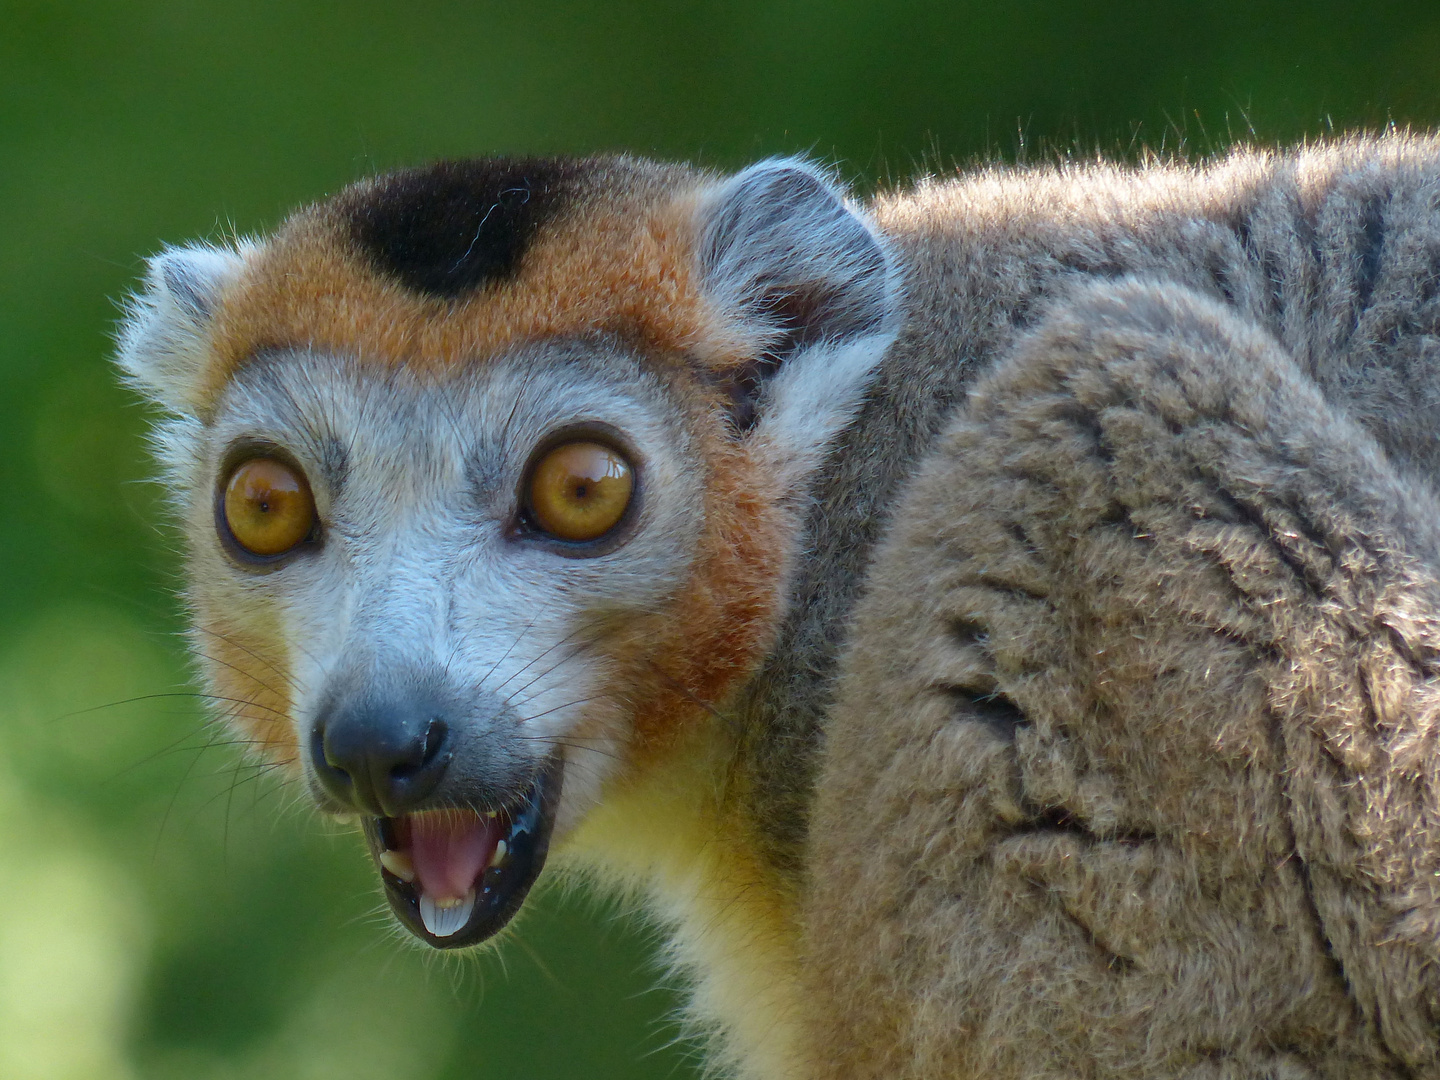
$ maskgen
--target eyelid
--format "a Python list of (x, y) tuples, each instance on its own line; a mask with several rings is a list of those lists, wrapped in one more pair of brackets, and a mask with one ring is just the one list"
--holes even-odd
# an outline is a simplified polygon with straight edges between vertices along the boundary
[(317, 511), (328, 522), (332, 505), (347, 482), (349, 471), (348, 451), (338, 440), (313, 438), (296, 440), (300, 445), (266, 434), (247, 433), (231, 438), (220, 455), (213, 483), (220, 484), (243, 461), (253, 457), (272, 457), (301, 472), (309, 483)]

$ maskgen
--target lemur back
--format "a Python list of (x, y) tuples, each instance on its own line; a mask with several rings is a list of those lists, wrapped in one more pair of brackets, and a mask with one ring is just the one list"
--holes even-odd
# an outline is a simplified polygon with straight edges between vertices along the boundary
[[(1097, 708), (1094, 687), (1157, 678), (1153, 666), (1073, 668), (1107, 617), (1157, 639), (1245, 644), (1256, 657), (1236, 684), (1284, 697), (1277, 672), (1322, 632), (1237, 630), (1218, 616), (1240, 568), (1217, 553), (1182, 590), (1156, 561), (1126, 562), (1119, 549), (1150, 542), (1138, 505), (1249, 523), (1252, 565), (1290, 534), (1264, 499), (1237, 496), (1223, 447), (1202, 468), (1187, 435), (1237, 427), (1302, 482), (1312, 510), (1362, 473), (1375, 526), (1330, 529), (1424, 563), (1438, 549), (1374, 507), (1434, 497), (1440, 165), (1435, 141), (1396, 136), (1279, 153), (1240, 151), (1207, 166), (995, 168), (853, 203), (812, 165), (769, 161), (730, 178), (627, 159), (456, 162), (369, 181), (299, 214), (274, 237), (230, 249), (180, 248), (158, 256), (122, 334), (122, 366), (169, 415), (156, 437), (189, 539), (189, 593), (204, 677), (220, 696), (251, 703), (229, 719), (270, 758), (296, 760), (324, 810), (359, 814), (388, 899), (403, 924), (436, 948), (470, 945), (504, 928), (548, 859), (647, 895), (694, 979), (696, 1019), (714, 1030), (716, 1060), (747, 1077), (1109, 1074), (1163, 1076), (1221, 1058), (1272, 1069), (1255, 1048), (1289, 1038), (1297, 1068), (1431, 1060), (1381, 1021), (1330, 1022), (1356, 984), (1388, 1002), (1386, 980), (1344, 975), (1322, 1006), (1285, 993), (1283, 964), (1238, 979), (1292, 1003), (1275, 1025), (1240, 1012), (1193, 1031), (1084, 986), (1068, 939), (1033, 984), (994, 959), (1030, 965), (1044, 949), (1006, 953), (999, 942), (1060, 932), (1004, 915), (1015, 881), (986, 862), (1019, 832), (1052, 832), (1084, 845), (1064, 857), (1086, 867), (1092, 851), (1171, 844), (1204, 880), (1211, 864), (1196, 843), (1254, 809), (1233, 797), (1139, 824), (1143, 778), (1074, 731), (1143, 725), (1134, 699)], [(1408, 849), (1405, 872), (1337, 871), (1334, 907), (1303, 905), (1291, 934), (1337, 964), (1370, 964), (1379, 926), (1337, 928), (1335, 912), (1427, 889), (1426, 858)], [(1202, 793), (1225, 785), (1183, 767), (1235, 725), (1233, 688), (1200, 697), (1153, 767)], [(1103, 586), (1065, 538), (1103, 486), (1117, 560)], [(1261, 799), (1256, 861), (1310, 858), (1308, 832)], [(1294, 770), (1271, 742), (1219, 760), (1254, 788)], [(1099, 447), (1088, 480), (1049, 472), (1060, 431)], [(1301, 388), (1244, 421), (1214, 419), (1241, 386)], [(1240, 915), (1195, 902), (1163, 929), (1176, 941)], [(1148, 394), (1175, 446), (1115, 421)], [(1392, 584), (1422, 624), (1431, 599), (1414, 574)], [(1171, 970), (1147, 958), (1116, 963), (1114, 981), (1156, 990), (1133, 973)], [(1325, 452), (1383, 462), (1368, 472), (1299, 454), (1326, 437)], [(1359, 602), (1312, 573), (1317, 611)], [(1250, 899), (1285, 907), (1293, 884), (1261, 878)], [(1385, 755), (1345, 766), (1388, 790)], [(1124, 618), (1084, 606), (1107, 589), (1128, 598)], [(1319, 698), (1295, 714), (1297, 729), (1327, 731)], [(1129, 386), (1104, 409), (1082, 390)], [(1400, 770), (1407, 785), (1429, 785), (1413, 755)], [(1097, 881), (1137, 871), (1096, 862)], [(1103, 1000), (1107, 1023), (1087, 1023), (1084, 1010)]]
[(775, 648), (744, 697), (759, 780), (773, 858), (798, 868), (816, 749), (829, 701), (834, 659), (875, 542), (888, 524), (890, 503), (965, 396), (969, 382), (1027, 333), (1058, 298), (1087, 281), (1132, 277), (1179, 284), (1227, 304), (1269, 333), (1405, 467), (1429, 476), (1440, 470), (1440, 389), (1434, 381), (1436, 179), (1433, 142), (1398, 140), (1382, 144), (1359, 141), (1293, 155), (1238, 153), (1210, 167), (1172, 166), (1135, 170), (1109, 165), (1014, 170), (998, 167), (955, 179), (936, 179), (878, 199), (871, 209), (906, 270), (905, 328), (876, 376), (863, 407), (815, 481), (815, 503), (805, 527), (810, 550), (795, 572), (789, 613)]

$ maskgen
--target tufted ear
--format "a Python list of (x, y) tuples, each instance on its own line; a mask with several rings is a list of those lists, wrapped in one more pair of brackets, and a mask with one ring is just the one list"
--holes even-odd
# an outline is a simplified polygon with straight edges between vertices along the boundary
[(150, 259), (143, 289), (129, 300), (119, 334), (117, 362), (134, 386), (153, 401), (176, 414), (191, 414), (195, 408), (195, 395), (208, 358), (208, 328), (213, 309), (223, 288), (236, 277), (244, 262), (240, 252), (204, 245), (168, 249)]
[(732, 322), (731, 330), (752, 344), (748, 364), (732, 374), (735, 424), (742, 432), (762, 421), (770, 428), (803, 426), (810, 442), (828, 437), (852, 415), (872, 371), (895, 334), (899, 320), (898, 276), (883, 238), (824, 173), (811, 164), (795, 159), (773, 159), (750, 167), (719, 186), (702, 204), (699, 254), (704, 286), (716, 309)]

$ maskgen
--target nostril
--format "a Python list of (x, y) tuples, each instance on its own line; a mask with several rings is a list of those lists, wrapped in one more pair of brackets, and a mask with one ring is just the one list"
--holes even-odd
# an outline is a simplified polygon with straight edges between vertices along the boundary
[(423, 763), (428, 765), (439, 755), (443, 747), (448, 731), (448, 727), (443, 719), (437, 717), (431, 719), (426, 729), (424, 741), (423, 756)]
[(443, 719), (435, 717), (429, 720), (422, 737), (418, 742), (418, 754), (396, 764), (390, 770), (391, 776), (397, 780), (406, 780), (432, 769), (440, 763), (449, 729)]
[(333, 760), (326, 746), (325, 728), (323, 724), (316, 724), (312, 729), (310, 739), (310, 754), (312, 766), (323, 787), (333, 795), (343, 800), (347, 799), (352, 785), (352, 777), (345, 767)]
[(324, 743), (324, 732), (321, 725), (317, 724), (311, 729), (310, 752), (312, 763), (316, 770), (335, 769), (334, 765), (327, 759)]

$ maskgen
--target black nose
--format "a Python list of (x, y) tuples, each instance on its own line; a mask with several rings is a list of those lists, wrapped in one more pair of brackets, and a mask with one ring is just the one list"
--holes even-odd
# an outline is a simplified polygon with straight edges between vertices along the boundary
[(451, 760), (447, 726), (436, 707), (422, 700), (409, 699), (401, 701), (363, 700), (338, 705), (322, 714), (313, 731), (310, 751), (317, 778), (328, 793), (344, 805), (366, 813), (392, 817), (418, 809), (438, 786)]

